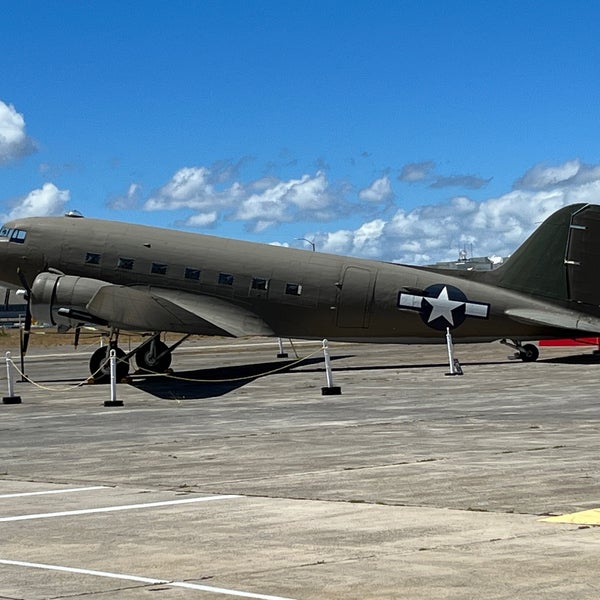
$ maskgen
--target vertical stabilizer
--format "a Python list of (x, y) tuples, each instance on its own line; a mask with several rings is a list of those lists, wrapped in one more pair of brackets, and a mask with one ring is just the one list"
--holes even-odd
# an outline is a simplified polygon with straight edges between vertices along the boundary
[(600, 279), (598, 275), (600, 268), (600, 206), (587, 204), (575, 204), (560, 209), (543, 222), (537, 230), (522, 244), (503, 266), (490, 274), (496, 285), (529, 294), (563, 302), (575, 302), (600, 306)]

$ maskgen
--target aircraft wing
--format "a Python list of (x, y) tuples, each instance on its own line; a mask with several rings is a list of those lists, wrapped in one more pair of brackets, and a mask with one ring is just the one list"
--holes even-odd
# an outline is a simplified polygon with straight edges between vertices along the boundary
[(92, 316), (104, 320), (111, 325), (123, 329), (150, 331), (170, 331), (208, 335), (221, 335), (237, 337), (255, 335), (273, 335), (272, 329), (259, 317), (250, 311), (223, 300), (207, 296), (197, 295), (182, 291), (157, 288), (140, 288), (108, 284), (100, 288), (88, 303), (86, 309)]
[(585, 314), (567, 310), (561, 311), (534, 309), (522, 309), (517, 308), (505, 310), (505, 314), (518, 321), (531, 324), (585, 332), (590, 333), (600, 333), (600, 318)]

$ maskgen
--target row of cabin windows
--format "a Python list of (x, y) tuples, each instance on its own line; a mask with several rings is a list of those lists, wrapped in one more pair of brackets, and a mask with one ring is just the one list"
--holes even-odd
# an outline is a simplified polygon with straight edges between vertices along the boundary
[[(267, 291), (269, 288), (269, 279), (260, 277), (253, 277), (251, 281), (251, 289), (259, 291)], [(301, 295), (302, 291), (302, 285), (297, 283), (286, 283), (285, 288), (285, 294), (297, 296)], [(151, 274), (163, 275), (167, 274), (168, 265), (164, 263), (152, 262), (150, 270)], [(117, 261), (117, 268), (125, 270), (133, 270), (134, 264), (134, 259), (129, 258), (119, 257)], [(225, 285), (232, 286), (234, 282), (234, 276), (229, 273), (222, 272), (218, 274), (217, 281), (219, 285)], [(184, 278), (190, 280), (200, 280), (201, 269), (186, 267), (184, 271)], [(87, 252), (85, 259), (85, 263), (91, 265), (100, 265), (101, 255), (97, 253)]]

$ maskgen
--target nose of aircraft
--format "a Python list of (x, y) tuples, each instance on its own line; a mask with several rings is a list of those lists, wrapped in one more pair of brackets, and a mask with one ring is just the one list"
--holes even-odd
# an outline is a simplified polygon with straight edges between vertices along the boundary
[(9, 287), (23, 287), (22, 283), (23, 279), (30, 285), (38, 273), (44, 269), (44, 257), (42, 251), (37, 247), (26, 229), (15, 226), (5, 225), (0, 230), (0, 283)]

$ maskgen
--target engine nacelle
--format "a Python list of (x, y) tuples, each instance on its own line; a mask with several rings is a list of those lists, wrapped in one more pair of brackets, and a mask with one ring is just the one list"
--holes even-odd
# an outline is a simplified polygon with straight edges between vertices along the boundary
[[(86, 319), (87, 311), (86, 306), (99, 289), (109, 284), (95, 279), (44, 272), (35, 277), (31, 290), (31, 311), (33, 318), (40, 322), (63, 326), (73, 327), (86, 321), (93, 322), (93, 318)], [(59, 314), (59, 308), (61, 312), (67, 314)]]

